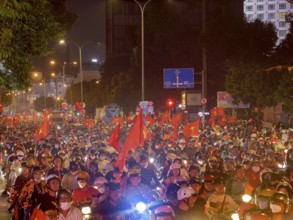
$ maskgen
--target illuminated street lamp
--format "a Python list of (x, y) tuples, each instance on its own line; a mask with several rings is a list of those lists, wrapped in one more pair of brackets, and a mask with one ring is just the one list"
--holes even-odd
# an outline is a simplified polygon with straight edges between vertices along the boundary
[[(100, 42), (96, 42), (90, 41), (84, 43), (80, 45), (74, 41), (67, 41), (67, 42), (72, 44), (76, 46), (78, 48), (79, 54), (80, 73), (81, 87), (81, 101), (83, 104), (83, 77), (82, 56), (82, 52), (85, 45), (86, 47), (86, 45), (91, 43), (95, 43), (100, 45), (101, 44)], [(66, 45), (66, 41), (64, 40), (60, 40), (59, 43), (60, 44), (64, 45), (65, 43)]]

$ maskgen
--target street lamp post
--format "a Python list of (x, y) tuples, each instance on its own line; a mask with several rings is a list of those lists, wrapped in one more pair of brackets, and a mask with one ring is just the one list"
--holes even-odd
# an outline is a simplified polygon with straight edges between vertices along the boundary
[[(68, 41), (68, 43), (72, 43), (74, 45), (78, 48), (79, 55), (80, 71), (81, 88), (81, 101), (83, 104), (83, 75), (82, 58), (82, 51), (84, 47), (85, 46), (90, 43), (96, 43), (100, 44), (100, 42), (96, 42), (90, 41), (84, 43), (80, 45), (74, 41)], [(63, 44), (67, 43), (63, 40), (62, 40), (58, 43)]]
[(151, 1), (152, 0), (149, 0), (143, 4), (141, 4), (137, 1), (139, 0), (134, 0), (135, 3), (139, 6), (141, 13), (141, 75), (142, 79), (141, 84), (141, 92), (142, 94), (141, 101), (144, 101), (145, 97), (145, 93), (144, 76), (145, 75), (144, 72), (145, 68), (144, 67), (144, 11), (146, 7)]

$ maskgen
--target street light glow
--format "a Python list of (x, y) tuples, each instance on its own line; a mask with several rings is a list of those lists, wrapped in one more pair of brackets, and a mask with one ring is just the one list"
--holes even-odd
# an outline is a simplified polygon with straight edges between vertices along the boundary
[(51, 59), (50, 64), (55, 65), (56, 63), (56, 61), (52, 60)]
[(96, 58), (92, 58), (91, 62), (92, 60), (92, 63), (98, 63), (98, 59)]
[(65, 45), (65, 40), (63, 39), (62, 38), (59, 42), (59, 44), (63, 45), (64, 43)]
[(52, 77), (55, 77), (56, 75), (53, 71), (51, 74)]

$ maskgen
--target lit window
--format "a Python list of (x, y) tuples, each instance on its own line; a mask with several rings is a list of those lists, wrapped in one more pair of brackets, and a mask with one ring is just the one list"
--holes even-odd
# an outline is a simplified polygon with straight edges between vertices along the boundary
[(280, 14), (279, 12), (279, 18), (285, 19), (284, 18), (286, 17), (286, 13), (285, 12), (281, 12)]
[(269, 4), (268, 6), (268, 10), (275, 10), (275, 4)]
[(275, 19), (275, 13), (269, 13), (268, 15), (268, 19)]
[(257, 10), (259, 11), (263, 11), (264, 9), (264, 5), (257, 5)]
[(262, 20), (264, 19), (264, 14), (257, 14), (257, 19)]
[(286, 34), (286, 30), (280, 30), (279, 33), (279, 37), (284, 37)]
[(246, 10), (248, 11), (252, 11), (253, 10), (253, 6), (246, 6)]
[(279, 5), (279, 9), (282, 10), (282, 9), (286, 9), (286, 3), (280, 3)]

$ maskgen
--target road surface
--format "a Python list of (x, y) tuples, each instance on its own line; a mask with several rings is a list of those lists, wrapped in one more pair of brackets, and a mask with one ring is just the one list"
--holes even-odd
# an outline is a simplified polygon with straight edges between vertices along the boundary
[(8, 208), (10, 204), (8, 203), (6, 199), (7, 199), (7, 195), (1, 195), (1, 194), (3, 191), (5, 187), (5, 181), (2, 175), (0, 173), (0, 220), (10, 220), (11, 218), (11, 216), (8, 211)]

